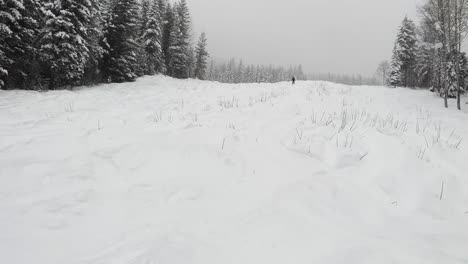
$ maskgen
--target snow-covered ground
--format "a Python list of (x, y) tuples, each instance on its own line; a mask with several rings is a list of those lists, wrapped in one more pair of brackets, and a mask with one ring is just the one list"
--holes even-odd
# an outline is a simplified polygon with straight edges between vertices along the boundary
[(456, 111), (452, 100), (450, 109), (444, 109), (442, 100), (429, 92), (378, 87), (352, 87), (322, 82), (232, 85), (190, 80), (183, 81), (160, 77), (147, 77), (132, 83), (105, 85), (73, 91), (34, 92), (20, 91), (0, 91), (0, 264), (156, 264), (367, 263), (468, 263), (468, 113)]

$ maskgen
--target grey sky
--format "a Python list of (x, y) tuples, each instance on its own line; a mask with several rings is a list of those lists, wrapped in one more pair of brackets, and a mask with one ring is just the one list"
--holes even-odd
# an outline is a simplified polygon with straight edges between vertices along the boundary
[(188, 0), (196, 33), (203, 31), (207, 32), (210, 54), (216, 58), (227, 59), (231, 57), (242, 58), (246, 63), (283, 65), (302, 64), (307, 72), (361, 73), (367, 75), (373, 74), (379, 62), (390, 57), (397, 28), (406, 14), (413, 19), (418, 19), (416, 9), (422, 0), (289, 0), (285, 1), (275, 0)]

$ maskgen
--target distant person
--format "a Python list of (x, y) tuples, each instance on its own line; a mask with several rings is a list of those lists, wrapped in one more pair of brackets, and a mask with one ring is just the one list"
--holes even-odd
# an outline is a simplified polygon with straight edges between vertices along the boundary
[(296, 81), (296, 79), (293, 75), (292, 80), (292, 84), (294, 85)]

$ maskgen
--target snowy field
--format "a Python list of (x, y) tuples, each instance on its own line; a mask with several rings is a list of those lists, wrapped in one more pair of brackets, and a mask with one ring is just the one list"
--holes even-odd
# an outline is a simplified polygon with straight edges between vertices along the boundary
[(288, 83), (232, 85), (190, 80), (183, 81), (162, 77), (146, 77), (134, 83), (105, 85), (73, 91), (54, 91), (45, 93), (21, 91), (0, 91), (0, 263), (9, 264), (229, 264), (391, 263), (412, 264), (468, 263), (468, 112), (455, 111), (455, 100), (449, 109), (444, 109), (442, 100), (430, 92), (376, 87), (352, 87), (322, 82), (299, 82), (295, 87)]

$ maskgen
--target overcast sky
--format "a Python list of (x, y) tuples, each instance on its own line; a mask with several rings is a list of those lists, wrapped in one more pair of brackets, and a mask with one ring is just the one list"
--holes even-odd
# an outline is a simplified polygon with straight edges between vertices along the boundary
[(190, 7), (195, 33), (203, 31), (207, 33), (210, 54), (217, 59), (242, 58), (246, 63), (283, 65), (302, 64), (306, 72), (323, 73), (328, 72), (353, 74), (360, 73), (367, 75), (372, 75), (381, 60), (390, 58), (396, 31), (405, 15), (418, 20), (416, 9), (422, 0), (187, 0)]

